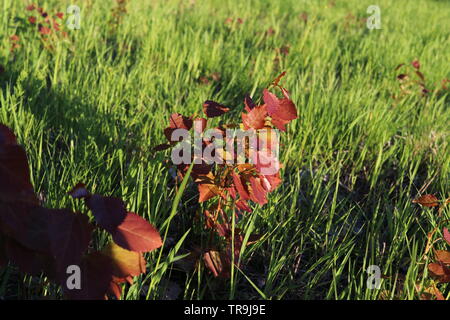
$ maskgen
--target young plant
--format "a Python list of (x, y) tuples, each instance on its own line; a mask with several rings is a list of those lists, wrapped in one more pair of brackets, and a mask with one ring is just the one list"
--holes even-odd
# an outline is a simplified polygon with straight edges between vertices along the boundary
[(422, 96), (428, 95), (429, 91), (426, 86), (425, 77), (420, 70), (421, 66), (419, 60), (415, 60), (411, 62), (411, 67), (409, 67), (405, 64), (401, 64), (397, 66), (395, 70), (398, 71), (403, 68), (403, 73), (398, 74), (396, 77), (399, 83), (400, 93), (400, 97), (406, 96), (411, 94), (418, 93)]
[(424, 75), (421, 70), (421, 64), (418, 60), (414, 60), (408, 65), (403, 63), (397, 66), (395, 70), (396, 71), (402, 70), (402, 72), (397, 75), (396, 78), (399, 84), (400, 91), (398, 95), (394, 95), (393, 97), (396, 101), (406, 96), (417, 95), (424, 97), (428, 96), (433, 93), (441, 94), (448, 90), (447, 84), (450, 83), (450, 80), (445, 78), (441, 80), (440, 84), (436, 84), (434, 89), (428, 88), (426, 84), (426, 79)]
[[(439, 228), (436, 228), (428, 234), (428, 240), (424, 255), (425, 258), (432, 250), (434, 254), (434, 262), (428, 264), (428, 270), (434, 280), (431, 284), (423, 289), (419, 287), (417, 291), (421, 291), (421, 299), (431, 299), (435, 297), (438, 300), (445, 300), (444, 296), (436, 285), (446, 283), (450, 283), (450, 251), (444, 250), (435, 250), (433, 247), (437, 241), (433, 241), (433, 236)], [(424, 207), (433, 208), (438, 208), (439, 217), (440, 217), (445, 206), (450, 203), (450, 198), (441, 201), (434, 194), (426, 194), (412, 201)], [(442, 231), (443, 238), (450, 246), (450, 233), (448, 229), (444, 227)]]
[[(241, 229), (235, 227), (238, 220), (246, 213), (252, 212), (251, 203), (265, 205), (268, 201), (268, 194), (276, 189), (281, 184), (280, 169), (281, 165), (278, 160), (278, 131), (286, 131), (286, 125), (298, 117), (296, 108), (287, 90), (279, 85), (279, 81), (286, 73), (282, 73), (269, 87), (281, 91), (281, 98), (267, 89), (263, 91), (263, 104), (257, 105), (248, 95), (244, 100), (244, 110), (241, 114), (241, 122), (220, 125), (207, 130), (209, 119), (221, 116), (229, 112), (230, 108), (213, 101), (205, 101), (202, 108), (207, 118), (194, 118), (175, 113), (170, 116), (169, 127), (163, 130), (168, 142), (154, 147), (158, 151), (171, 148), (172, 162), (176, 165), (179, 178), (184, 176), (189, 166), (194, 161), (191, 175), (198, 189), (199, 203), (205, 203), (202, 220), (204, 229), (209, 230), (209, 239), (206, 247), (201, 248), (200, 258), (215, 277), (230, 278), (233, 264), (239, 267), (240, 253), (245, 243), (250, 244), (258, 240), (258, 236), (252, 235), (246, 238)], [(192, 132), (195, 137), (191, 139)]]

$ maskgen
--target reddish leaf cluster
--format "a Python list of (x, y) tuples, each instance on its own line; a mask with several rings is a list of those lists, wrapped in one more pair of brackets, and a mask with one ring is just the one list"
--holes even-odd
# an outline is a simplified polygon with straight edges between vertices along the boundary
[[(435, 262), (429, 264), (428, 269), (432, 277), (437, 280), (438, 283), (450, 283), (450, 251), (442, 250), (434, 250), (435, 258)], [(412, 202), (422, 206), (431, 208), (434, 207), (438, 207), (439, 216), (441, 216), (444, 207), (450, 203), (450, 198), (443, 200), (439, 200), (434, 194), (425, 194), (414, 200)], [(434, 283), (420, 292), (423, 291), (421, 298), (429, 300), (435, 297), (439, 300), (445, 300), (443, 295)], [(433, 245), (432, 239), (433, 235), (437, 230), (437, 227), (434, 231), (428, 234), (428, 243), (425, 250), (425, 255), (432, 249)], [(443, 228), (443, 238), (450, 246), (450, 233), (447, 228)]]
[[(134, 213), (127, 212), (121, 199), (94, 194), (92, 196), (81, 183), (69, 193), (75, 198), (83, 198), (94, 216), (96, 224), (90, 222), (88, 216), (65, 209), (49, 209), (41, 206), (30, 180), (30, 173), (26, 154), (23, 148), (19, 145), (13, 132), (7, 126), (0, 125), (0, 265), (12, 262), (23, 272), (33, 275), (43, 274), (61, 285), (66, 296), (75, 299), (103, 299), (110, 293), (120, 298), (122, 282), (132, 282), (132, 278), (144, 272), (146, 264), (142, 252), (152, 251), (162, 245), (162, 241), (157, 230), (145, 220)], [(92, 234), (97, 226), (111, 233), (114, 242), (110, 242), (106, 248), (101, 251), (94, 251), (89, 248), (96, 245), (92, 243)], [(81, 288), (70, 289), (68, 283), (70, 266), (78, 266), (81, 273)]]
[(58, 12), (52, 16), (41, 7), (32, 4), (28, 6), (27, 5), (26, 10), (31, 12), (35, 12), (35, 14), (28, 17), (28, 22), (32, 25), (36, 27), (39, 34), (44, 41), (48, 40), (51, 37), (67, 37), (67, 33), (62, 30), (62, 26), (61, 22), (64, 16), (63, 12)]
[[(432, 277), (437, 280), (438, 283), (450, 283), (450, 251), (442, 250), (435, 250), (435, 262), (429, 264), (428, 269)], [(438, 300), (446, 300), (442, 294), (436, 286), (434, 286), (434, 290), (432, 293), (432, 295), (436, 296)], [(447, 228), (443, 228), (443, 237), (446, 242), (450, 245), (450, 233)]]
[(11, 44), (10, 51), (13, 52), (17, 49), (20, 48), (20, 37), (18, 35), (14, 34), (11, 37), (10, 35), (10, 40)]
[(442, 93), (449, 90), (447, 84), (450, 83), (450, 80), (445, 78), (438, 83), (434, 85), (434, 89), (430, 89), (426, 86), (426, 82), (424, 74), (420, 71), (421, 69), (421, 63), (417, 60), (412, 61), (410, 66), (403, 64), (398, 65), (395, 70), (397, 71), (400, 69), (406, 69), (401, 73), (397, 75), (397, 80), (399, 83), (400, 90), (400, 94), (397, 96), (394, 95), (394, 99), (398, 99), (405, 96), (417, 94), (424, 97), (429, 95), (431, 92), (436, 93)]
[(206, 85), (210, 84), (211, 82), (216, 83), (218, 83), (219, 82), (221, 78), (221, 74), (218, 72), (214, 72), (209, 75), (205, 76), (202, 76), (198, 79), (199, 83)]
[(244, 23), (243, 19), (240, 18), (234, 19), (232, 17), (228, 17), (225, 21), (225, 25), (231, 25), (236, 24), (240, 25)]
[[(400, 97), (412, 94), (412, 93), (419, 92), (422, 97), (428, 95), (429, 91), (426, 86), (425, 82), (425, 78), (423, 74), (420, 70), (421, 66), (419, 60), (413, 60), (411, 64), (413, 71), (409, 70), (405, 70), (404, 72), (397, 75), (397, 79), (399, 83), (400, 91)], [(396, 71), (403, 69), (407, 67), (405, 64), (401, 64), (396, 67)]]
[(61, 12), (57, 12), (52, 15), (41, 7), (34, 4), (29, 4), (25, 9), (26, 20), (22, 17), (16, 17), (17, 20), (22, 22), (20, 28), (29, 31), (22, 34), (20, 39), (18, 35), (12, 35), (11, 38), (12, 44), (11, 51), (14, 51), (20, 47), (19, 40), (24, 43), (28, 40), (28, 35), (35, 37), (37, 36), (41, 42), (44, 48), (50, 51), (53, 51), (56, 43), (68, 38), (68, 34), (64, 29), (63, 19), (65, 15)]
[[(272, 141), (275, 128), (285, 132), (288, 123), (298, 117), (296, 108), (289, 96), (287, 90), (279, 85), (279, 81), (286, 73), (282, 73), (271, 85), (281, 91), (282, 98), (266, 89), (263, 92), (263, 104), (257, 106), (248, 95), (244, 100), (244, 112), (241, 113), (242, 123), (222, 125), (208, 130), (220, 134), (228, 144), (234, 137), (227, 136), (229, 128), (240, 128), (256, 134), (258, 145), (257, 151), (253, 150), (244, 142), (243, 154), (251, 163), (240, 163), (236, 160), (241, 156), (236, 150), (223, 147), (215, 150), (214, 160), (218, 159), (223, 161), (212, 161), (204, 156), (204, 151), (216, 141), (205, 134), (208, 120), (204, 118), (193, 119), (176, 113), (171, 115), (169, 125), (163, 132), (169, 142), (155, 147), (155, 150), (162, 150), (175, 146), (176, 142), (171, 141), (171, 134), (177, 129), (193, 130), (201, 137), (201, 158), (192, 155), (190, 160), (195, 161), (192, 172), (192, 176), (198, 188), (200, 202), (210, 201), (210, 207), (204, 211), (204, 226), (223, 240), (221, 250), (211, 243), (204, 253), (203, 259), (207, 267), (212, 271), (215, 276), (229, 277), (232, 252), (231, 244), (232, 236), (232, 214), (241, 214), (245, 212), (251, 212), (250, 202), (262, 205), (266, 204), (268, 194), (277, 188), (281, 182), (279, 171), (280, 164), (276, 158), (273, 148), (278, 147), (278, 141)], [(203, 105), (203, 110), (207, 118), (218, 117), (230, 111), (230, 108), (216, 102), (207, 100)], [(235, 230), (234, 248), (237, 262), (243, 239), (240, 230)], [(187, 162), (177, 165), (179, 176), (183, 177), (189, 166)], [(266, 174), (264, 164), (269, 162), (276, 168), (274, 173)], [(264, 157), (273, 161), (262, 161)]]
[(120, 25), (121, 25), (123, 20), (125, 16), (128, 12), (127, 7), (129, 0), (116, 0), (116, 5), (111, 11), (111, 17), (109, 21), (109, 24), (111, 28), (110, 33), (115, 32), (119, 26)]

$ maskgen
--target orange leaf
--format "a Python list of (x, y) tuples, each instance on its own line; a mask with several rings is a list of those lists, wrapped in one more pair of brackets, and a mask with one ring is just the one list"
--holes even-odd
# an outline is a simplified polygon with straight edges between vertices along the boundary
[(128, 213), (123, 221), (112, 234), (113, 240), (120, 246), (125, 249), (138, 252), (150, 252), (162, 246), (162, 239), (157, 229), (147, 221), (135, 213)]
[(450, 243), (450, 233), (448, 229), (447, 228), (443, 228), (443, 234), (444, 238), (449, 245)]
[(219, 195), (220, 195), (220, 190), (216, 185), (212, 184), (202, 183), (203, 184), (198, 184), (199, 196), (199, 202), (204, 202)]
[(428, 269), (434, 276), (438, 277), (445, 276), (446, 274), (446, 267), (441, 264), (437, 263), (431, 263), (428, 265)]
[(113, 275), (118, 278), (124, 278), (138, 276), (146, 271), (146, 262), (142, 254), (143, 253), (135, 252), (124, 249), (113, 242), (110, 242), (102, 251), (102, 253), (111, 258), (113, 263), (112, 267)]
[(436, 250), (435, 255), (436, 255), (436, 259), (444, 264), (450, 264), (450, 251), (440, 250)]
[(432, 194), (426, 194), (416, 199), (411, 202), (419, 204), (426, 207), (434, 207), (439, 205), (439, 201), (437, 197)]

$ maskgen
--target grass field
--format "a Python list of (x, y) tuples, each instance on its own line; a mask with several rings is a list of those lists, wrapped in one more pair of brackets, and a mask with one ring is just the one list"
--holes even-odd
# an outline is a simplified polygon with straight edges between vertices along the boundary
[[(242, 272), (236, 271), (230, 280), (216, 279), (203, 267), (189, 270), (185, 259), (176, 258), (189, 252), (202, 238), (194, 238), (193, 216), (200, 209), (193, 183), (188, 184), (176, 216), (171, 222), (164, 248), (148, 255), (148, 273), (138, 278), (123, 294), (126, 299), (419, 299), (416, 283), (429, 283), (426, 264), (431, 259), (423, 256), (429, 232), (450, 217), (448, 205), (439, 215), (434, 208), (422, 208), (411, 201), (422, 193), (435, 193), (441, 200), (450, 196), (450, 90), (434, 91), (444, 78), (450, 78), (450, 1), (424, 0), (354, 0), (342, 1), (300, 0), (262, 1), (214, 0), (131, 0), (127, 6), (128, 11), (116, 25), (111, 20), (115, 1), (82, 0), (38, 2), (50, 12), (65, 11), (68, 5), (75, 4), (81, 8), (80, 30), (67, 30), (68, 39), (54, 42), (53, 49), (45, 49), (35, 32), (20, 29), (27, 19), (26, 1), (4, 0), (0, 6), (0, 63), (5, 69), (0, 75), (0, 122), (12, 128), (27, 151), (34, 185), (47, 208), (82, 208), (65, 193), (81, 180), (94, 191), (123, 198), (130, 211), (137, 212), (164, 232), (176, 192), (170, 173), (164, 163), (165, 154), (152, 151), (153, 146), (164, 142), (163, 131), (172, 112), (202, 115), (202, 102), (211, 99), (235, 108), (226, 116), (239, 119), (246, 92), (258, 100), (264, 88), (283, 71), (288, 72), (282, 81), (297, 106), (299, 118), (291, 123), (282, 138), (281, 154), (283, 183), (270, 197), (267, 205), (246, 216), (238, 223), (241, 228), (263, 235), (262, 239), (242, 252)], [(11, 265), (0, 270), (0, 297), (10, 299), (52, 299), (62, 297), (59, 288), (38, 277), (25, 276)], [(410, 62), (419, 59), (429, 93), (425, 96), (412, 93), (401, 96), (396, 67)], [(369, 30), (363, 20), (371, 15), (366, 12), (369, 5), (378, 5), (381, 10), (381, 30)], [(368, 265), (379, 265), (383, 276), (380, 289), (368, 289)], [(21, 47), (10, 52), (12, 34), (19, 34)], [(449, 288), (438, 285), (445, 296), (450, 297)], [(105, 234), (97, 234), (100, 243), (106, 242)], [(444, 248), (444, 242), (437, 242), (436, 248)]]

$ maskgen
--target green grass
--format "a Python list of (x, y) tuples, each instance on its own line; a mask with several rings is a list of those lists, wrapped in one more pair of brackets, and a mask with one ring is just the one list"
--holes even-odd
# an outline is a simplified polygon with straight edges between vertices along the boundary
[[(65, 193), (79, 181), (85, 182), (93, 192), (122, 197), (130, 210), (144, 216), (164, 232), (169, 227), (163, 253), (157, 250), (148, 256), (148, 274), (139, 278), (125, 293), (125, 299), (163, 299), (172, 291), (179, 291), (178, 299), (377, 299), (383, 294), (389, 298), (418, 299), (414, 285), (426, 278), (423, 254), (428, 234), (442, 220), (450, 218), (450, 209), (445, 209), (441, 218), (431, 209), (423, 210), (411, 202), (423, 185), (430, 183), (426, 192), (448, 198), (450, 190), (450, 91), (423, 98), (413, 95), (394, 102), (392, 95), (399, 92), (395, 67), (419, 58), (428, 87), (433, 87), (444, 78), (450, 78), (450, 1), (369, 0), (336, 1), (336, 6), (327, 5), (329, 1), (147, 0), (132, 0), (121, 24), (113, 31), (108, 23), (114, 2), (97, 0), (41, 1), (40, 5), (53, 12), (66, 10), (67, 4), (77, 4), (82, 9), (81, 30), (68, 30), (71, 43), (59, 43), (52, 52), (43, 49), (40, 41), (30, 32), (18, 32), (14, 17), (26, 17), (24, 1), (3, 0), (0, 12), (0, 63), (7, 69), (0, 77), (0, 121), (13, 129), (28, 153), (34, 187), (45, 200), (45, 207), (82, 208)], [(264, 235), (261, 241), (247, 248), (241, 258), (245, 263), (228, 281), (214, 279), (203, 267), (186, 272), (183, 256), (202, 241), (192, 221), (198, 207), (194, 186), (189, 183), (172, 221), (171, 209), (175, 194), (172, 178), (164, 164), (164, 154), (155, 154), (150, 148), (164, 141), (163, 131), (171, 112), (200, 115), (203, 101), (211, 99), (236, 108), (229, 117), (239, 117), (246, 92), (259, 99), (262, 89), (284, 69), (288, 73), (281, 83), (289, 90), (299, 112), (299, 119), (292, 122), (282, 138), (283, 185), (271, 195), (269, 204), (237, 222), (240, 227)], [(0, 271), (0, 297), (25, 299), (60, 298), (60, 290), (41, 279), (21, 275), (11, 266)], [(360, 18), (368, 17), (367, 7), (373, 3), (381, 7), (382, 30), (368, 30), (364, 24), (346, 23), (348, 13)], [(367, 289), (368, 265), (378, 265), (390, 279), (383, 279), (380, 291)], [(11, 55), (9, 36), (17, 32), (23, 41), (21, 48)], [(220, 81), (202, 85), (198, 78), (220, 72)], [(291, 51), (276, 62), (277, 48), (288, 45)], [(225, 25), (228, 17), (243, 19), (243, 24)], [(306, 11), (309, 19), (306, 24), (298, 17)], [(265, 35), (270, 26), (276, 32), (272, 35)], [(450, 290), (440, 287), (448, 298)], [(106, 241), (105, 235), (99, 234), (101, 241)]]

